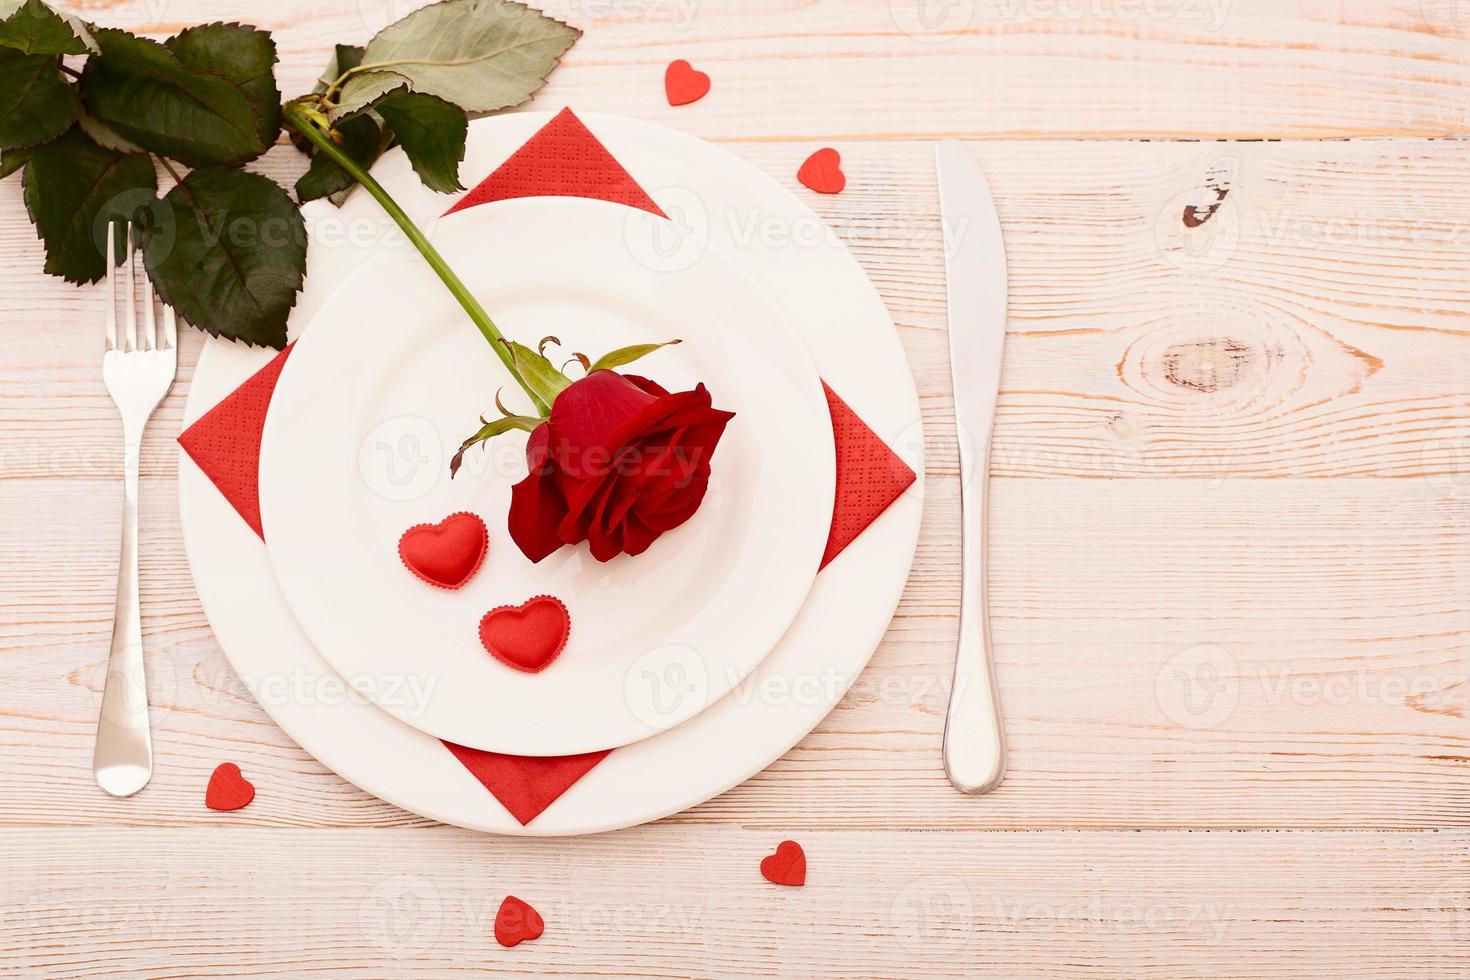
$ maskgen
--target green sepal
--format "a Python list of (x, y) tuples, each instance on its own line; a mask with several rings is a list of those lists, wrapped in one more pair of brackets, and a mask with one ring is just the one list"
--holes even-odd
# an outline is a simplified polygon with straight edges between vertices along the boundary
[(679, 344), (680, 340), (676, 339), (668, 342), (634, 345), (616, 350), (604, 355), (587, 368), (589, 374), (597, 370), (612, 369), (627, 365), (664, 347)]
[(545, 405), (550, 406), (558, 395), (571, 384), (571, 380), (561, 373), (549, 359), (535, 350), (510, 339), (502, 339), (502, 343), (511, 351), (517, 372), (525, 383)]
[(487, 422), (482, 418), (482, 427), (472, 436), (464, 441), (451, 460), (450, 465), (451, 479), (456, 475), (462, 464), (464, 455), (470, 448), (507, 432), (515, 430), (531, 432), (545, 420), (526, 416), (508, 415)]

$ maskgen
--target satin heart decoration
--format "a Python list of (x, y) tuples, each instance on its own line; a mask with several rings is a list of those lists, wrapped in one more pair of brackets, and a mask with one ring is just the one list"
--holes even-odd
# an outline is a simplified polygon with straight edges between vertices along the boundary
[(252, 801), (255, 794), (255, 787), (248, 781), (244, 779), (238, 766), (232, 763), (224, 763), (216, 767), (207, 785), (205, 801), (208, 808), (220, 811), (231, 811), (241, 809)]
[(570, 616), (564, 604), (553, 596), (536, 596), (519, 606), (500, 606), (487, 613), (480, 622), (480, 638), (487, 651), (507, 666), (529, 673), (536, 673), (546, 668), (564, 649), (570, 634)]
[(405, 566), (416, 576), (432, 586), (449, 590), (459, 589), (478, 571), (488, 551), (488, 531), (484, 522), (475, 514), (460, 511), (445, 518), (437, 524), (421, 524), (410, 528), (401, 536), (398, 546), (399, 555)]
[(763, 877), (775, 884), (791, 886), (803, 886), (806, 875), (806, 860), (804, 852), (800, 845), (793, 841), (788, 840), (780, 843), (775, 853), (766, 857), (761, 861), (760, 868)]
[(687, 60), (679, 59), (668, 64), (665, 75), (665, 86), (667, 99), (671, 106), (682, 106), (699, 100), (709, 92), (711, 84), (709, 74), (693, 69)]
[(812, 154), (802, 165), (798, 171), (797, 177), (802, 184), (814, 191), (825, 194), (837, 194), (845, 188), (846, 178), (840, 166), (841, 161), (840, 154), (833, 148), (823, 148)]
[(541, 915), (529, 904), (513, 896), (506, 896), (498, 910), (494, 925), (494, 935), (498, 942), (505, 947), (513, 947), (523, 941), (535, 940), (544, 933), (544, 921)]

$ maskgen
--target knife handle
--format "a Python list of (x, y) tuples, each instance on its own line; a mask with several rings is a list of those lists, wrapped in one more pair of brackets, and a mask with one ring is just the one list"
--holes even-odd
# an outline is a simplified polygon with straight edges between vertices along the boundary
[(960, 440), (961, 506), (962, 515), (960, 619), (955, 671), (944, 736), (944, 765), (950, 781), (961, 793), (983, 794), (997, 787), (1005, 772), (1005, 748), (991, 646), (986, 567), (986, 557), (990, 432), (986, 432), (978, 459), (962, 431)]

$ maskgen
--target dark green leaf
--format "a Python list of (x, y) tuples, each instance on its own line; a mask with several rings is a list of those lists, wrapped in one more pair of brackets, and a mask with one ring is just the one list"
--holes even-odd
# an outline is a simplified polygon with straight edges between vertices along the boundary
[(361, 46), (337, 44), (334, 49), (333, 57), (313, 88), (313, 93), (322, 94), (345, 72), (359, 66), (366, 49)]
[(464, 156), (467, 128), (467, 118), (463, 110), (453, 104), (431, 96), (401, 92), (390, 95), (376, 104), (375, 109), (388, 124), (406, 153), (413, 168), (427, 187), (439, 193), (448, 193), (464, 189), (458, 177), (459, 165)]
[(521, 3), (504, 0), (445, 0), (416, 10), (382, 30), (369, 43), (357, 73), (342, 87), (339, 102), (342, 114), (355, 114), (400, 87), (442, 99), (473, 113), (490, 112), (521, 104), (540, 88), (565, 51), (581, 36), (579, 31)]
[(144, 148), (195, 167), (217, 163), (237, 165), (261, 155), (270, 145), (262, 140), (255, 111), (242, 86), (221, 73), (191, 69), (165, 45), (118, 30), (98, 29), (94, 34), (103, 52), (88, 59), (81, 82), (82, 98), (87, 111), (120, 136)]
[(66, 131), (77, 117), (78, 105), (75, 90), (60, 76), (58, 55), (27, 55), (10, 48), (0, 48), (0, 148), (33, 145), (53, 138)]
[(274, 77), (274, 66), (278, 60), (274, 42), (268, 32), (235, 23), (212, 23), (186, 29), (164, 43), (185, 67), (198, 71), (220, 74), (234, 84), (249, 102), (256, 118), (256, 133), (261, 143), (268, 147), (275, 142), (280, 130), (280, 108), (281, 96)]
[[(370, 167), (380, 154), (383, 140), (381, 128), (370, 112), (341, 122), (335, 128), (339, 148), (350, 158), (365, 168)], [(355, 179), (325, 153), (317, 152), (313, 157), (308, 171), (297, 181), (295, 187), (299, 200), (304, 202), (341, 193), (355, 185)]]
[(678, 339), (669, 342), (634, 345), (613, 351), (601, 357), (587, 368), (588, 373), (598, 370), (615, 368), (627, 365), (664, 347), (681, 343)]
[(105, 148), (132, 153), (147, 152), (130, 141), (125, 139), (91, 115), (82, 110), (77, 121), (79, 126), (94, 142)]
[(97, 46), (86, 25), (78, 18), (70, 14), (53, 10), (40, 0), (0, 0), (0, 46), (16, 49), (28, 54), (80, 54), (96, 50)]
[(220, 166), (195, 170), (165, 196), (160, 215), (146, 226), (145, 263), (161, 297), (187, 321), (216, 336), (278, 348), (286, 345), (286, 320), (301, 288), (305, 269), (306, 237), (302, 217), (285, 190), (264, 176)]
[(517, 371), (526, 384), (544, 404), (550, 406), (560, 392), (570, 385), (571, 381), (561, 373), (548, 358), (534, 350), (513, 340), (502, 339), (502, 343), (511, 351)]
[(545, 420), (524, 416), (509, 415), (487, 422), (482, 419), (483, 426), (472, 436), (464, 442), (451, 459), (450, 466), (451, 479), (455, 476), (461, 467), (465, 453), (474, 446), (497, 436), (513, 430), (532, 431)]
[(4, 179), (23, 168), (29, 161), (34, 148), (25, 147), (0, 150), (0, 180)]
[[(298, 197), (302, 202), (327, 197), (340, 207), (357, 181), (329, 157), (320, 153), (312, 142), (291, 128), (290, 133), (293, 145), (313, 159), (307, 173), (295, 184)], [(377, 113), (370, 110), (339, 123), (333, 131), (339, 147), (363, 168), (368, 169), (393, 142), (392, 134)], [(360, 63), (364, 48), (340, 44), (335, 47), (334, 54), (313, 89), (314, 94), (324, 94), (331, 84), (344, 72)]]
[(105, 274), (105, 243), (108, 224), (113, 218), (132, 219), (155, 200), (156, 184), (152, 160), (146, 154), (126, 154), (100, 147), (75, 126), (63, 136), (33, 149), (24, 175), (24, 197), (30, 217), (46, 247), (45, 272), (76, 283), (95, 282)]

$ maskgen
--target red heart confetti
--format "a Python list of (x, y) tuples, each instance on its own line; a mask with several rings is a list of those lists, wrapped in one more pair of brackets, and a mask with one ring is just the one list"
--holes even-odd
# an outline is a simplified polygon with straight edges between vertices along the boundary
[(710, 90), (711, 82), (708, 74), (694, 69), (687, 60), (680, 59), (669, 63), (665, 73), (665, 86), (667, 99), (671, 106), (680, 106), (692, 103), (704, 97)]
[(841, 161), (840, 154), (833, 148), (823, 148), (812, 154), (802, 165), (798, 171), (797, 177), (802, 184), (814, 191), (825, 194), (837, 194), (845, 188), (846, 178), (840, 166)]
[(478, 571), (488, 551), (488, 531), (481, 517), (467, 512), (458, 512), (445, 518), (437, 524), (420, 524), (410, 528), (401, 536), (398, 546), (399, 556), (406, 567), (421, 580), (435, 587), (451, 590), (459, 589)]
[(544, 921), (541, 915), (529, 904), (513, 896), (507, 895), (503, 901), (497, 913), (494, 925), (494, 934), (497, 941), (507, 948), (517, 946), (520, 942), (535, 940), (544, 933)]
[(806, 858), (803, 850), (799, 844), (790, 840), (780, 842), (774, 854), (767, 856), (761, 861), (760, 868), (763, 877), (775, 884), (791, 886), (803, 886), (806, 875)]
[(244, 779), (238, 766), (232, 763), (223, 763), (216, 767), (212, 774), (207, 787), (205, 801), (207, 808), (219, 811), (234, 811), (246, 806), (254, 799), (255, 789), (252, 783)]
[(564, 604), (553, 596), (535, 596), (519, 606), (500, 606), (487, 613), (480, 622), (480, 638), (487, 651), (507, 666), (529, 673), (536, 673), (546, 668), (564, 649), (570, 634), (570, 616)]

